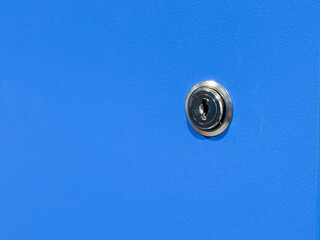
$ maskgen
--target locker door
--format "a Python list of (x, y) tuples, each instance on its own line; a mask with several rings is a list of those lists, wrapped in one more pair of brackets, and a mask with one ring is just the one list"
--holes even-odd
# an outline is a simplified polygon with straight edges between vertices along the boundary
[[(2, 239), (141, 239), (266, 240), (317, 240), (319, 208), (316, 203), (317, 187), (318, 137), (320, 1), (139, 1), (72, 0), (68, 1), (22, 1), (14, 0), (1, 4), (0, 73), (0, 154), (0, 231)], [(188, 123), (185, 113), (185, 101), (189, 90), (199, 82), (212, 79), (220, 83), (229, 91), (235, 111), (228, 130), (216, 137), (208, 138), (197, 133)]]

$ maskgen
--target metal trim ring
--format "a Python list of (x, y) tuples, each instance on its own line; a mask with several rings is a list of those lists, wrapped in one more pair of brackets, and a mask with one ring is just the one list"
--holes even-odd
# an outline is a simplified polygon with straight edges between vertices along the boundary
[[(200, 134), (205, 136), (210, 137), (216, 136), (224, 132), (228, 127), (231, 122), (233, 115), (233, 106), (231, 98), (229, 94), (225, 88), (223, 86), (216, 82), (212, 80), (207, 80), (209, 81), (204, 81), (197, 84), (193, 87), (192, 87), (187, 96), (185, 104), (185, 109), (187, 118), (190, 124), (194, 129), (196, 131)], [(190, 118), (188, 107), (188, 103), (191, 95), (198, 89), (203, 87), (208, 88), (209, 88), (214, 90), (219, 93), (224, 101), (225, 107), (225, 112), (226, 110), (225, 116), (220, 125), (217, 126), (212, 129), (206, 130), (202, 130), (195, 126), (193, 122)]]

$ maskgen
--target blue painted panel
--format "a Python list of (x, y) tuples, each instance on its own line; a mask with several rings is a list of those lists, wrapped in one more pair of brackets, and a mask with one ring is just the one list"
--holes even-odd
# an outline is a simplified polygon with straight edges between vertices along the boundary
[[(0, 54), (0, 154), (0, 227), (1, 239), (222, 239), (307, 240), (316, 239), (316, 169), (320, 18), (319, 1), (98, 1), (16, 1), (3, 2), (0, 8), (1, 23)], [(234, 118), (227, 133), (215, 138), (207, 139), (197, 134), (188, 126), (184, 111), (184, 102), (188, 91), (196, 82), (214, 78), (228, 89), (234, 103)]]

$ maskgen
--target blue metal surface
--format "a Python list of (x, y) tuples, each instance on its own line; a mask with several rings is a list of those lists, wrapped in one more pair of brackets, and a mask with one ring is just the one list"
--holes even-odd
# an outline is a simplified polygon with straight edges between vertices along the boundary
[[(319, 40), (320, 32), (319, 1), (74, 1), (6, 1), (1, 4), (0, 73), (0, 154), (0, 227), (1, 239), (223, 239), (307, 240), (316, 239), (316, 183), (317, 117), (319, 62)], [(234, 118), (227, 133), (215, 138), (207, 139), (195, 133), (187, 123), (184, 111), (184, 103), (187, 92), (196, 82), (214, 78), (229, 90), (234, 104)]]

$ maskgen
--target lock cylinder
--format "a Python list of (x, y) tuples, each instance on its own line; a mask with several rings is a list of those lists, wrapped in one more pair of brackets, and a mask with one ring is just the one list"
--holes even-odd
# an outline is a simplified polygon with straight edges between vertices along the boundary
[(223, 86), (216, 82), (211, 80), (211, 81), (200, 82), (191, 89), (187, 97), (185, 107), (187, 118), (191, 126), (199, 133), (205, 136), (209, 137), (216, 136), (220, 134), (226, 130), (230, 123), (232, 118), (233, 113), (233, 109), (232, 102), (230, 96)]

